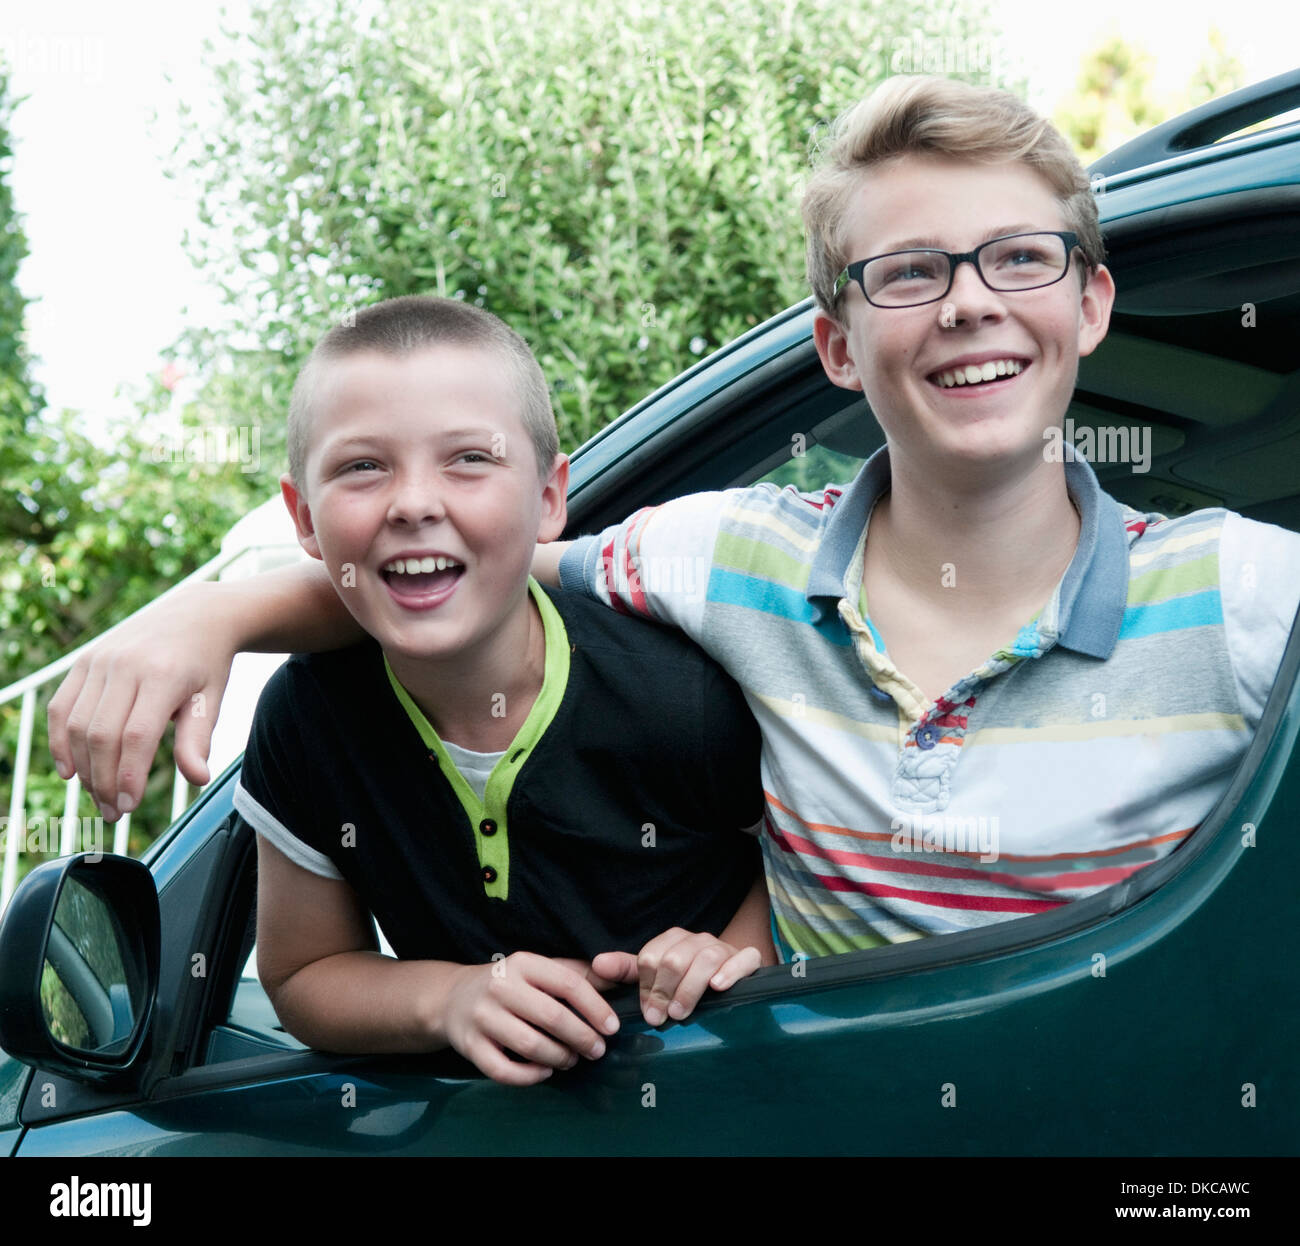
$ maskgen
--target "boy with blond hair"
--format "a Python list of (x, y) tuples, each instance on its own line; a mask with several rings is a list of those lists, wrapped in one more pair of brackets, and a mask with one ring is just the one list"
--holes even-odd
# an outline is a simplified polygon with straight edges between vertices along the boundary
[[(1176, 849), (1214, 806), (1247, 748), (1274, 679), (1300, 593), (1300, 536), (1217, 509), (1173, 519), (1132, 511), (1104, 493), (1088, 463), (1056, 450), (1081, 359), (1103, 343), (1115, 295), (1087, 177), (1058, 131), (1011, 94), (932, 77), (892, 79), (839, 119), (804, 198), (816, 347), (830, 381), (863, 394), (887, 440), (849, 485), (806, 494), (765, 485), (671, 500), (568, 548), (541, 547), (534, 570), (615, 607), (681, 628), (735, 676), (762, 728), (766, 822), (763, 845), (778, 948), (784, 957), (825, 955), (971, 928), (1052, 909), (1115, 884)], [(314, 589), (281, 576), (284, 596), (248, 597), (242, 608), (258, 611), (244, 638), (263, 642), (306, 610)], [(637, 568), (663, 558), (704, 559), (712, 570), (702, 599), (655, 590)], [(133, 661), (125, 649), (110, 685), (133, 697)], [(119, 756), (110, 746), (93, 765), (110, 794)], [(223, 678), (230, 646), (189, 681)], [(177, 685), (163, 698), (170, 709), (194, 689)], [(141, 721), (155, 740), (159, 711), (150, 706)], [(86, 712), (106, 703), (92, 686)], [(111, 700), (104, 720), (123, 720)]]

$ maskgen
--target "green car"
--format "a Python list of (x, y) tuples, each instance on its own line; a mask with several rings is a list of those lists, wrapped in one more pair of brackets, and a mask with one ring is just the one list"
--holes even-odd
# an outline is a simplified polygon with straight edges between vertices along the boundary
[[(238, 765), (227, 771), (139, 863), (68, 858), (32, 871), (0, 925), (0, 1046), (0, 1154), (55, 1156), (457, 1154), (1279, 1155), (1300, 1151), (1300, 977), (1293, 882), (1300, 874), (1300, 641), (1294, 632), (1251, 750), (1218, 805), (1177, 852), (1090, 899), (975, 931), (768, 968), (702, 1004), (687, 1022), (648, 1028), (630, 989), (615, 998), (623, 1026), (605, 1056), (524, 1090), (493, 1083), (450, 1051), (420, 1058), (338, 1056), (306, 1050), (280, 1028), (253, 971), (256, 837), (231, 807)], [(1300, 70), (1208, 104), (1111, 155), (1093, 169), (1118, 299), (1107, 344), (1084, 361), (1069, 418), (1077, 429), (1150, 430), (1150, 471), (1095, 460), (1104, 489), (1137, 509), (1175, 515), (1214, 505), (1300, 531), (1300, 122), (1238, 132), (1300, 105)], [(780, 314), (664, 387), (584, 446), (573, 458), (571, 533), (589, 532), (667, 497), (768, 479), (810, 488), (851, 476), (884, 439), (857, 396), (828, 383), (812, 346), (810, 301)]]

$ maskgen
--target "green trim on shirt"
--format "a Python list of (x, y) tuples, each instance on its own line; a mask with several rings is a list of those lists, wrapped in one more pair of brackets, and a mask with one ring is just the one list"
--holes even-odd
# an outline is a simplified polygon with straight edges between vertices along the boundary
[[(544, 628), (545, 656), (543, 684), (523, 724), (489, 776), (482, 802), (452, 761), (444, 745), (417, 704), (397, 680), (385, 654), (384, 667), (393, 690), (424, 743), (437, 758), (442, 771), (464, 809), (474, 833), (477, 854), (481, 869), (495, 871), (493, 880), (482, 879), (486, 896), (507, 901), (509, 890), (509, 851), (507, 809), (514, 781), (557, 713), (566, 690), (570, 666), (570, 648), (566, 629), (558, 611), (531, 575), (527, 586), (538, 609)], [(495, 833), (483, 834), (485, 822), (495, 823)]]

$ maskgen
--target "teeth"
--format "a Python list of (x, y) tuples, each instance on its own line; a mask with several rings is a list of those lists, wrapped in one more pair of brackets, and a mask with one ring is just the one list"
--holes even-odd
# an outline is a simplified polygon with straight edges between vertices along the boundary
[(933, 378), (941, 387), (950, 388), (955, 386), (972, 385), (997, 379), (998, 377), (1018, 375), (1023, 369), (1023, 365), (1018, 361), (1010, 359), (987, 361), (981, 365), (967, 365), (935, 374)]
[(413, 558), (395, 559), (382, 568), (385, 571), (396, 574), (426, 574), (460, 566), (458, 560), (445, 556), (426, 556), (422, 558)]

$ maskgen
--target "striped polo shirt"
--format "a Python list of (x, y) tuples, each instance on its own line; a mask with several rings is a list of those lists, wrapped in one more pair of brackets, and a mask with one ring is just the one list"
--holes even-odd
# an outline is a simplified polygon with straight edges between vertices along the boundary
[(1045, 911), (1111, 886), (1169, 853), (1189, 836), (1224, 791), (1260, 719), (1300, 596), (1300, 535), (1216, 508), (1172, 520), (1134, 511), (1104, 493), (1086, 461), (1065, 463), (1067, 489), (1082, 519), (1076, 554), (1043, 610), (998, 651), (932, 703), (893, 665), (869, 616), (861, 580), (871, 508), (890, 485), (887, 447), (872, 457), (850, 485), (808, 494), (767, 484), (675, 499), (573, 544), (561, 563), (561, 582), (621, 610), (678, 626), (736, 678), (761, 728), (765, 814), (764, 853), (777, 945), (784, 958), (832, 954), (966, 929)]

